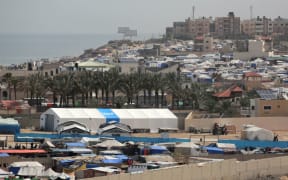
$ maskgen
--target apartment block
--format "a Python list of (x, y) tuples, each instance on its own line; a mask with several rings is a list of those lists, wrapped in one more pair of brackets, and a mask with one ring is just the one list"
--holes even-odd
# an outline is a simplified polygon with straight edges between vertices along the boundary
[(243, 20), (241, 23), (241, 29), (242, 33), (246, 34), (252, 37), (253, 36), (259, 35), (264, 36), (271, 35), (273, 32), (273, 21), (270, 19), (263, 16), (263, 18), (260, 18), (258, 15), (258, 17), (253, 19), (247, 20)]
[(283, 18), (279, 16), (278, 18), (274, 19), (273, 24), (273, 33), (277, 35), (283, 35), (288, 34), (288, 19), (284, 18)]
[(219, 37), (220, 38), (233, 38), (240, 34), (240, 17), (235, 17), (234, 13), (233, 12), (229, 12), (227, 17), (216, 17), (215, 22), (215, 35)]

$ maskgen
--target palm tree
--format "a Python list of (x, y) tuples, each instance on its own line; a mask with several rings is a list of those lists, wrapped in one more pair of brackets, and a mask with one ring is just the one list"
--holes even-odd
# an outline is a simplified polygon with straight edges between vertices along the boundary
[[(90, 71), (79, 71), (81, 72), (77, 72), (75, 79), (76, 84), (81, 94), (82, 100), (82, 106), (87, 105), (88, 105), (88, 100), (89, 94), (92, 90), (92, 83), (91, 83), (93, 79), (92, 76), (92, 72)], [(72, 87), (73, 82), (72, 84), (70, 84)]]
[(163, 89), (165, 82), (164, 84), (164, 80), (161, 73), (156, 73), (158, 74), (154, 74), (152, 79), (153, 87), (155, 94), (155, 104), (156, 106), (154, 107), (159, 107), (159, 92), (162, 88)]
[(8, 91), (8, 99), (11, 100), (11, 85), (12, 77), (12, 73), (8, 72), (10, 73), (5, 73), (3, 76), (3, 81), (6, 82)]
[(178, 77), (177, 77), (176, 73), (167, 73), (165, 77), (167, 84), (167, 92), (169, 92), (170, 93), (172, 97), (171, 96), (172, 100), (172, 109), (174, 109), (175, 99), (177, 99), (177, 107), (179, 104), (179, 100), (181, 99), (182, 91), (181, 93), (182, 87), (181, 89), (181, 84)]
[(146, 90), (148, 93), (148, 104), (151, 105), (151, 100), (152, 92), (154, 87), (152, 86), (154, 86), (153, 79), (153, 74), (151, 73), (146, 73), (144, 74), (143, 75), (143, 82), (141, 86), (141, 89), (143, 89), (144, 99), (144, 104), (146, 104)]
[(112, 94), (112, 106), (114, 106), (115, 101), (115, 97), (116, 91), (120, 89), (120, 78), (119, 69), (117, 68), (113, 68), (109, 70), (110, 76), (110, 90)]
[(137, 73), (132, 73), (128, 74), (123, 74), (121, 80), (120, 91), (126, 94), (127, 98), (127, 104), (132, 104), (132, 103), (134, 99), (134, 95), (136, 95), (141, 89), (141, 87), (138, 78), (139, 78), (139, 74)]
[(17, 88), (19, 87), (20, 83), (20, 79), (15, 77), (12, 77), (11, 82), (12, 88), (13, 86), (14, 96), (14, 100), (18, 99), (17, 98)]

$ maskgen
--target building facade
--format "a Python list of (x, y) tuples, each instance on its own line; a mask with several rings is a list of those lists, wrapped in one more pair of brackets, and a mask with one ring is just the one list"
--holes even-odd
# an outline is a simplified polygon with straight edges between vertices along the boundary
[(270, 35), (273, 33), (273, 23), (271, 19), (267, 18), (264, 15), (263, 18), (262, 18), (258, 16), (257, 18), (248, 20), (243, 20), (241, 23), (241, 29), (242, 33), (243, 33), (252, 37), (252, 36), (259, 35), (265, 36)]
[(240, 17), (235, 17), (235, 16), (233, 12), (229, 12), (227, 17), (216, 17), (215, 22), (215, 35), (220, 38), (234, 38), (238, 36), (236, 35), (240, 35)]
[(288, 34), (288, 19), (284, 18), (283, 18), (279, 16), (278, 18), (274, 19), (273, 24), (273, 33), (277, 35), (283, 35)]

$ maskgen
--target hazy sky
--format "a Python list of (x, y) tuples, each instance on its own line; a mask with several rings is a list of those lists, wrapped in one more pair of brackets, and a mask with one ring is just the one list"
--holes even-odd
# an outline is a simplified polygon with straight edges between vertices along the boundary
[(250, 17), (249, 5), (253, 5), (253, 16), (266, 16), (275, 19), (277, 16), (288, 17), (288, 0), (0, 0), (0, 33), (117, 33), (117, 26), (128, 26), (132, 29), (137, 29), (139, 33), (164, 33), (167, 26), (171, 26), (173, 21), (182, 21), (192, 14), (192, 5), (196, 6), (195, 17), (205, 16), (207, 17), (226, 16), (229, 11), (234, 11), (235, 15), (241, 17), (241, 19), (246, 19)]

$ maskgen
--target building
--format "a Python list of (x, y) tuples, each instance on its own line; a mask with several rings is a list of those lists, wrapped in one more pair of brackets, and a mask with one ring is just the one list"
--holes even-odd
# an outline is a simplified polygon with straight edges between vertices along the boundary
[(243, 78), (245, 89), (248, 91), (250, 91), (254, 89), (258, 89), (262, 87), (262, 76), (259, 74), (255, 72), (246, 72), (245, 74), (244, 72)]
[(272, 51), (268, 51), (270, 50), (270, 46), (267, 46), (266, 43), (268, 41), (257, 39), (259, 40), (249, 40), (248, 43), (248, 47), (247, 51), (243, 51), (246, 49), (246, 46), (247, 45), (243, 46), (244, 48), (240, 50), (242, 51), (238, 52), (233, 52), (233, 57), (236, 59), (247, 60), (251, 60), (249, 59), (259, 57), (263, 57), (265, 58), (273, 55), (273, 53)]
[(151, 132), (158, 132), (158, 128), (178, 128), (178, 118), (168, 109), (107, 109), (85, 108), (50, 108), (45, 112), (41, 114), (40, 119), (40, 128), (44, 130), (55, 131), (59, 125), (69, 122), (75, 122), (75, 124), (79, 124), (83, 125), (88, 128), (92, 132), (98, 132), (100, 125), (104, 123), (113, 122), (119, 122), (128, 125), (133, 129), (150, 129)]
[(278, 18), (274, 19), (273, 24), (273, 33), (277, 35), (283, 35), (288, 34), (288, 19), (284, 18), (283, 18), (279, 16)]
[(211, 19), (203, 17), (202, 18), (196, 19), (192, 19), (188, 18), (185, 22), (187, 27), (187, 33), (193, 38), (197, 36), (201, 36), (206, 35), (210, 33), (210, 23)]
[(287, 112), (288, 106), (288, 100), (281, 98), (280, 94), (276, 93), (271, 90), (257, 90), (257, 92), (260, 97), (261, 98), (251, 99), (250, 102), (250, 116), (255, 117), (263, 117), (282, 116), (288, 116), (288, 110)]
[(241, 29), (242, 33), (243, 33), (252, 37), (256, 36), (254, 35), (259, 35), (264, 36), (271, 35), (273, 32), (273, 23), (271, 19), (264, 16), (262, 18), (258, 16), (258, 17), (253, 19), (247, 20), (243, 20), (241, 23)]
[(166, 28), (166, 37), (170, 37), (182, 39), (193, 39), (198, 36), (203, 36), (209, 34), (210, 34), (211, 28), (210, 26), (212, 22), (212, 20), (213, 19), (209, 18), (201, 17), (203, 18), (193, 19), (189, 18), (187, 19), (183, 22), (175, 22), (173, 23), (173, 27), (170, 27)]
[(213, 41), (213, 37), (209, 36), (197, 36), (196, 38), (195, 36), (194, 43), (194, 47), (195, 51), (206, 52), (212, 52), (214, 50)]
[(240, 35), (240, 17), (235, 17), (235, 16), (233, 12), (229, 12), (227, 17), (216, 17), (215, 22), (215, 35), (220, 38), (234, 38)]

